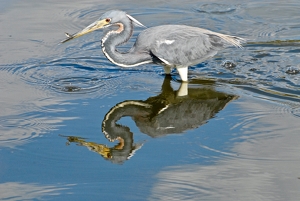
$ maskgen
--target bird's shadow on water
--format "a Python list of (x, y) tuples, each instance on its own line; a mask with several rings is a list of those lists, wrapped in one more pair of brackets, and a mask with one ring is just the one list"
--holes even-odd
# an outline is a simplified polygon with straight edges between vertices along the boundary
[(126, 100), (117, 104), (107, 112), (102, 122), (102, 131), (106, 138), (113, 143), (116, 139), (119, 143), (112, 147), (94, 142), (90, 142), (86, 139), (78, 136), (62, 136), (67, 138), (67, 144), (75, 143), (80, 146), (85, 146), (90, 150), (99, 154), (105, 159), (117, 164), (121, 164), (132, 157), (134, 153), (142, 147), (144, 143), (135, 143), (133, 133), (128, 126), (118, 124), (119, 120), (124, 117), (131, 117), (141, 132), (153, 138), (160, 137), (171, 134), (179, 134), (189, 130), (195, 129), (206, 123), (225, 107), (229, 102), (238, 98), (238, 96), (221, 92), (215, 90), (211, 81), (206, 82), (201, 80), (189, 85), (182, 83), (178, 90), (174, 90), (171, 85), (171, 76), (166, 76), (161, 89), (161, 93), (155, 97), (150, 97), (146, 100)]

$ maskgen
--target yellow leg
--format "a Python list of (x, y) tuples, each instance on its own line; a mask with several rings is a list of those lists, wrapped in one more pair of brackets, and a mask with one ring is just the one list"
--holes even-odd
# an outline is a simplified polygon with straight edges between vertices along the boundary
[(188, 67), (177, 67), (177, 70), (179, 74), (181, 79), (183, 82), (187, 82), (188, 81), (187, 76), (188, 78)]
[(171, 74), (171, 67), (169, 66), (163, 66), (164, 68), (165, 74)]
[(188, 83), (186, 82), (182, 82), (177, 92), (177, 96), (184, 96), (188, 95)]

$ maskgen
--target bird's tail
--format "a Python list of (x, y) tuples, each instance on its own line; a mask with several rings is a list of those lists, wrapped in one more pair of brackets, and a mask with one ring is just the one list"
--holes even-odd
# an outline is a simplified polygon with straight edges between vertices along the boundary
[(243, 48), (242, 44), (246, 42), (247, 40), (243, 38), (235, 36), (228, 35), (217, 33), (217, 35), (228, 43), (234, 46), (239, 48)]

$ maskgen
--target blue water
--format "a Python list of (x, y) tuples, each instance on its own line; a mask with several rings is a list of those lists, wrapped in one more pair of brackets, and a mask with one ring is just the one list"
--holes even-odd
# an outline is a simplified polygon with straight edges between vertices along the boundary
[[(231, 1), (224, 3), (210, 1), (136, 2), (97, 2), (92, 0), (85, 2), (66, 2), (2, 1), (0, 8), (0, 167), (0, 200), (194, 200), (298, 200), (300, 183), (299, 130), (300, 115), (299, 92), (299, 1), (290, 1), (284, 4), (280, 1), (264, 2)], [(63, 44), (58, 43), (65, 38), (64, 32), (73, 33), (85, 27), (107, 10), (116, 8), (125, 10), (148, 27), (164, 24), (186, 24), (247, 38), (248, 42), (243, 49), (227, 48), (211, 59), (190, 68), (189, 75), (188, 95), (183, 97), (177, 95), (181, 86), (178, 73), (174, 71), (171, 78), (165, 78), (161, 66), (147, 65), (130, 69), (123, 69), (110, 63), (100, 51), (101, 31)], [(141, 28), (136, 28), (133, 37), (122, 49), (129, 49)]]

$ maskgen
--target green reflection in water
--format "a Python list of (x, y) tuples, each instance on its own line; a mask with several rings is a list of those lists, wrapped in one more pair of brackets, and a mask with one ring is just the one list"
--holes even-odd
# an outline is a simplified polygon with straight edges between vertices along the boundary
[(190, 88), (186, 83), (182, 83), (178, 90), (174, 90), (171, 85), (171, 77), (167, 76), (162, 85), (161, 93), (155, 97), (150, 97), (146, 100), (127, 100), (117, 104), (106, 114), (102, 123), (102, 131), (107, 139), (112, 142), (116, 140), (120, 142), (111, 148), (106, 145), (87, 141), (83, 138), (74, 136), (67, 136), (68, 143), (76, 143), (81, 146), (85, 146), (94, 152), (98, 153), (104, 158), (114, 163), (121, 164), (132, 156), (136, 151), (142, 147), (143, 143), (134, 143), (133, 135), (129, 127), (116, 123), (123, 117), (131, 117), (140, 131), (154, 138), (163, 136), (170, 134), (182, 133), (188, 130), (195, 129), (206, 123), (227, 105), (230, 101), (238, 98), (238, 96), (216, 91), (213, 87), (213, 81), (198, 81), (202, 85), (190, 85)]
[(299, 46), (300, 44), (300, 40), (270, 40), (272, 41), (257, 42), (259, 41), (255, 42), (247, 42), (247, 45), (263, 45), (280, 46)]

